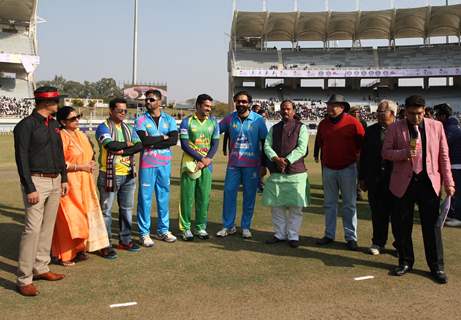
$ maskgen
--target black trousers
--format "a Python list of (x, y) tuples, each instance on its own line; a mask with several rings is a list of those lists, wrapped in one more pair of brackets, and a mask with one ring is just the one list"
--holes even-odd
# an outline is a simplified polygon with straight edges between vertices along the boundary
[(413, 177), (407, 190), (402, 198), (394, 197), (395, 205), (392, 216), (392, 225), (399, 253), (399, 265), (408, 264), (411, 268), (414, 263), (414, 257), (412, 237), (414, 206), (418, 205), (422, 230), (426, 260), (431, 271), (443, 270), (444, 266), (443, 257), (443, 249), (441, 232), (441, 228), (435, 227), (439, 214), (440, 199), (433, 189), (431, 182), (427, 176), (424, 177)]
[[(389, 182), (384, 179), (368, 185), (368, 199), (371, 211), (372, 224), (373, 230), (372, 242), (373, 244), (384, 248), (388, 239), (389, 223), (391, 219), (391, 213), (393, 209), (394, 198), (392, 194), (389, 190)], [(395, 242), (393, 246), (396, 246)]]

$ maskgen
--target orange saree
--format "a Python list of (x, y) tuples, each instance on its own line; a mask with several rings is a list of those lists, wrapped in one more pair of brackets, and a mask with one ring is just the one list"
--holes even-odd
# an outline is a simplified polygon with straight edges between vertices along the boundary
[[(109, 241), (97, 195), (96, 187), (92, 173), (81, 171), (75, 172), (68, 172), (68, 194), (61, 198), (56, 220), (52, 244), (52, 256), (62, 261), (72, 261), (78, 253), (87, 251), (92, 252), (109, 246)], [(65, 160), (68, 166), (71, 167), (75, 164), (80, 165), (89, 163), (93, 158), (94, 152), (87, 136), (83, 133), (79, 131), (72, 132), (62, 129), (61, 134), (63, 145)]]

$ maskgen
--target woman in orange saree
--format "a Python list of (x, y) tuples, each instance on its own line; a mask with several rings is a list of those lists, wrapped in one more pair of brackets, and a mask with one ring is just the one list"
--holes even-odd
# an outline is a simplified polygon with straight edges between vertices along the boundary
[(88, 259), (86, 252), (93, 252), (109, 246), (107, 233), (97, 195), (96, 187), (93, 177), (93, 171), (96, 167), (93, 148), (88, 137), (82, 132), (78, 130), (80, 117), (72, 107), (63, 107), (58, 111), (57, 118), (62, 127), (61, 135), (68, 174), (68, 194), (61, 198), (56, 220), (52, 244), (52, 257), (65, 266), (71, 266), (76, 262)]

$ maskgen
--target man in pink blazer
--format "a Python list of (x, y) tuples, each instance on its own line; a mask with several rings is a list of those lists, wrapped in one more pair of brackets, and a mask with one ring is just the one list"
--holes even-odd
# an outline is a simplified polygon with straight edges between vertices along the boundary
[(383, 145), (382, 154), (384, 159), (393, 161), (393, 169), (390, 182), (390, 190), (394, 197), (395, 205), (391, 219), (399, 253), (399, 266), (392, 271), (394, 275), (401, 276), (412, 270), (414, 259), (412, 239), (413, 215), (415, 202), (418, 206), (422, 229), (426, 260), (435, 281), (439, 283), (447, 283), (447, 277), (444, 271), (443, 252), (441, 229), (435, 226), (439, 215), (441, 185), (443, 184), (446, 194), (452, 196), (455, 192), (450, 163), (446, 137), (441, 123), (424, 117), (425, 101), (422, 96), (409, 96), (405, 102), (406, 119), (400, 120), (390, 126), (386, 133)]

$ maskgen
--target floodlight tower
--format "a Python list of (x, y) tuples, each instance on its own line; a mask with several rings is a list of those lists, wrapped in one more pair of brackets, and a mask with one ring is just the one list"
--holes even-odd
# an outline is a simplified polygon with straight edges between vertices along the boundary
[(135, 85), (137, 82), (137, 59), (138, 43), (137, 38), (138, 40), (138, 0), (134, 0), (134, 23), (133, 44), (133, 64), (132, 69), (133, 67), (132, 74), (132, 85)]

